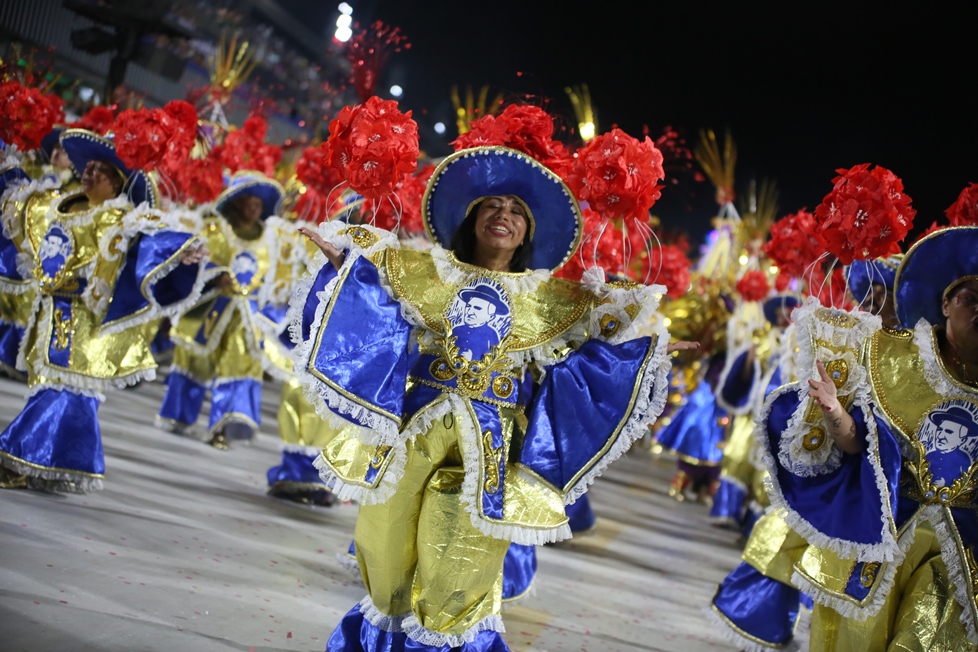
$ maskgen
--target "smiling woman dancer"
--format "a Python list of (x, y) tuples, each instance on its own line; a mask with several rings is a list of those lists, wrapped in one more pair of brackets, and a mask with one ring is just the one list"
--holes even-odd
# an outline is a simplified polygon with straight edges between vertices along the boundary
[(766, 460), (773, 479), (772, 503), (783, 507), (787, 524), (812, 543), (796, 566), (792, 582), (814, 598), (811, 646), (812, 650), (975, 650), (978, 645), (974, 544), (978, 543), (975, 490), (978, 485), (978, 227), (957, 227), (931, 233), (909, 250), (896, 275), (896, 309), (900, 324), (915, 325), (911, 331), (882, 327), (879, 317), (817, 309), (808, 303), (796, 313), (797, 324), (812, 334), (799, 353), (804, 367), (817, 368), (818, 377), (805, 384), (791, 384), (775, 392), (766, 423)]
[(355, 536), (357, 560), (369, 595), (346, 615), (329, 640), (327, 650), (461, 649), (471, 651), (506, 650), (500, 613), (502, 563), (510, 542), (534, 546), (571, 536), (564, 510), (611, 461), (620, 456), (662, 410), (667, 393), (668, 335), (660, 324), (655, 337), (637, 337), (634, 327), (655, 317), (658, 289), (630, 284), (605, 284), (598, 269), (579, 284), (549, 278), (577, 247), (582, 219), (576, 199), (555, 174), (524, 154), (499, 146), (462, 150), (444, 160), (432, 175), (423, 202), (426, 226), (435, 245), (429, 253), (400, 249), (392, 234), (367, 226), (326, 223), (318, 234), (306, 231), (330, 260), (293, 298), (296, 372), (317, 400), (351, 423), (326, 446), (316, 463), (340, 496), (361, 501)]

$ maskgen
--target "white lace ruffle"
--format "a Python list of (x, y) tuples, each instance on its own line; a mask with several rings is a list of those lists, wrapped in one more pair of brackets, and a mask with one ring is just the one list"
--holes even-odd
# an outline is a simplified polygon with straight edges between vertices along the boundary
[[(466, 269), (453, 263), (452, 258), (447, 250), (434, 244), (429, 251), (440, 281), (445, 285), (459, 286), (473, 280), (487, 275), (486, 270), (472, 269)], [(531, 293), (537, 290), (541, 284), (549, 280), (551, 276), (550, 270), (539, 269), (520, 273), (492, 273), (492, 279), (500, 284), (510, 295)]]
[(715, 611), (713, 605), (705, 607), (701, 610), (707, 621), (714, 626), (714, 631), (718, 632), (723, 638), (738, 649), (744, 652), (799, 652), (802, 648), (800, 642), (794, 638), (786, 644), (763, 645), (754, 638), (748, 638), (735, 629)]
[(489, 615), (459, 635), (444, 634), (424, 628), (412, 613), (403, 620), (403, 629), (408, 637), (426, 646), (437, 648), (446, 646), (451, 649), (458, 648), (473, 641), (480, 632), (486, 631), (505, 632), (505, 628), (501, 616), (494, 614)]
[(325, 458), (321, 454), (316, 457), (313, 463), (321, 478), (340, 501), (353, 501), (363, 505), (370, 505), (383, 504), (396, 493), (397, 486), (404, 474), (407, 461), (406, 442), (401, 442), (392, 446), (388, 453), (390, 460), (377, 486), (373, 488), (344, 482), (336, 475)]

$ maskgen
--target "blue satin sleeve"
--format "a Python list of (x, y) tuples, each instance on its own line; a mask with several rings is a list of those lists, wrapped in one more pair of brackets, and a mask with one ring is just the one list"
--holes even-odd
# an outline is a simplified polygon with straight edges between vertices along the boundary
[[(720, 391), (723, 400), (729, 407), (740, 408), (746, 407), (750, 399), (752, 387), (756, 381), (753, 364), (747, 364), (748, 352), (745, 352), (735, 358), (723, 381)], [(744, 372), (749, 366), (749, 374)]]
[(622, 435), (623, 426), (635, 411), (641, 388), (641, 382), (654, 350), (654, 341), (647, 336), (614, 345), (597, 340), (589, 340), (564, 360), (548, 368), (528, 411), (528, 426), (520, 458), (520, 463), (566, 494), (584, 475), (597, 466)]
[[(825, 536), (868, 546), (882, 543), (881, 518), (886, 516), (895, 523), (897, 519), (897, 497), (902, 459), (896, 437), (883, 420), (875, 419), (878, 444), (876, 453), (866, 446), (868, 433), (865, 421), (866, 416), (861, 408), (855, 407), (849, 410), (856, 424), (857, 436), (863, 444), (863, 452), (856, 454), (843, 454), (838, 469), (808, 477), (793, 475), (778, 463), (775, 478), (788, 507)], [(766, 431), (773, 456), (777, 461), (780, 437), (799, 402), (797, 392), (788, 391), (775, 398), (772, 403)], [(889, 496), (883, 496), (877, 487), (872, 456), (876, 456), (887, 483)], [(867, 418), (876, 419), (870, 412)]]
[[(307, 371), (335, 391), (354, 399), (359, 406), (399, 423), (404, 413), (405, 389), (412, 359), (407, 350), (411, 326), (401, 315), (400, 304), (380, 285), (378, 269), (366, 257), (358, 257), (350, 266), (338, 283), (326, 307), (319, 327), (310, 331), (310, 337), (314, 340)], [(353, 418), (362, 425), (370, 426), (367, 417)]]
[(109, 323), (134, 314), (150, 305), (150, 291), (153, 301), (164, 307), (176, 303), (190, 296), (200, 269), (199, 265), (177, 265), (151, 287), (143, 288), (144, 281), (165, 264), (194, 236), (190, 234), (173, 231), (161, 231), (152, 235), (142, 235), (128, 248), (126, 262), (116, 282), (104, 322)]
[(337, 272), (331, 263), (327, 263), (317, 272), (303, 305), (301, 327), (301, 334), (302, 342), (309, 339), (312, 326), (319, 303), (318, 294), (337, 276)]

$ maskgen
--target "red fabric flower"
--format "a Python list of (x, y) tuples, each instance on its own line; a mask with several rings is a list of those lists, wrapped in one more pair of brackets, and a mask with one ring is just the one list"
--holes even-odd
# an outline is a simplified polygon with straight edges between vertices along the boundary
[(5, 142), (15, 144), (22, 152), (40, 148), (42, 139), (53, 129), (55, 125), (64, 121), (63, 102), (59, 97), (42, 93), (39, 89), (11, 81), (0, 84), (0, 138)]
[(760, 301), (768, 296), (770, 289), (765, 274), (759, 270), (752, 270), (747, 272), (737, 281), (736, 288), (737, 291), (745, 301)]
[(775, 288), (777, 292), (782, 292), (787, 289), (790, 285), (792, 280), (792, 275), (780, 270), (775, 280)]
[(297, 163), (296, 172), (297, 178), (308, 187), (315, 189), (318, 194), (327, 195), (343, 181), (340, 171), (329, 165), (328, 154), (324, 149), (318, 146), (305, 147)]
[(224, 188), (223, 167), (220, 158), (214, 151), (204, 158), (186, 160), (183, 165), (176, 168), (170, 176), (178, 191), (186, 201), (192, 201), (198, 204), (210, 202), (216, 199)]
[(162, 110), (170, 121), (171, 135), (165, 156), (164, 168), (173, 169), (183, 164), (189, 158), (197, 137), (198, 116), (195, 108), (187, 102), (180, 100), (175, 100), (166, 104)]
[(561, 160), (566, 157), (566, 149), (558, 142), (552, 140), (554, 129), (553, 119), (546, 111), (539, 107), (531, 105), (510, 104), (498, 116), (487, 115), (471, 123), (469, 131), (459, 136), (453, 143), (455, 151), (478, 146), (503, 146), (525, 153), (544, 164), (551, 159)]
[(585, 201), (605, 219), (623, 218), (627, 222), (647, 222), (650, 208), (660, 196), (662, 187), (658, 182), (664, 178), (663, 156), (648, 137), (641, 142), (617, 128), (608, 133), (597, 137), (577, 152), (577, 158), (568, 179), (570, 187), (580, 201)]
[(594, 266), (601, 267), (608, 276), (628, 276), (636, 280), (644, 280), (646, 274), (641, 262), (633, 269), (633, 261), (641, 261), (640, 255), (646, 251), (646, 242), (644, 236), (639, 229), (631, 229), (623, 230), (623, 224), (608, 221), (595, 211), (585, 207), (582, 212), (584, 221), (582, 242), (567, 262), (555, 272), (555, 276), (579, 282), (584, 271)]
[(117, 154), (124, 164), (131, 169), (151, 171), (161, 164), (166, 153), (170, 139), (174, 134), (174, 125), (168, 114), (160, 109), (144, 109), (136, 110), (127, 109), (120, 114), (112, 128), (115, 136), (115, 146)]
[(112, 107), (106, 106), (95, 106), (77, 121), (70, 126), (74, 128), (86, 129), (103, 136), (108, 132), (115, 120), (115, 113)]
[(903, 191), (903, 183), (894, 173), (878, 166), (870, 171), (867, 163), (850, 168), (837, 170), (839, 175), (833, 181), (834, 187), (815, 211), (816, 236), (828, 252), (836, 256), (843, 264), (848, 265), (855, 259), (868, 260), (899, 253), (899, 243), (911, 228), (915, 211), (910, 205), (911, 199)]
[(282, 157), (282, 151), (280, 147), (264, 143), (268, 127), (266, 121), (259, 116), (252, 116), (246, 119), (242, 128), (228, 133), (221, 149), (221, 159), (225, 167), (232, 173), (244, 170), (256, 170), (270, 178), (274, 176), (276, 166)]
[(392, 100), (385, 101), (373, 95), (365, 103), (351, 107), (345, 107), (330, 124), (330, 136), (322, 146), (327, 154), (329, 164), (341, 172), (353, 190), (369, 200), (375, 200), (391, 192), (404, 175), (415, 171), (419, 154), (417, 125), (411, 118), (411, 112), (401, 113), (396, 102)]
[(978, 225), (978, 184), (974, 183), (970, 183), (959, 195), (957, 199), (945, 212), (949, 220), (951, 226), (963, 226)]
[(815, 234), (815, 216), (804, 208), (796, 213), (788, 215), (771, 225), (771, 240), (762, 247), (763, 252), (778, 265), (780, 272), (790, 277), (802, 277), (809, 265), (819, 258), (824, 250)]
[(653, 248), (649, 257), (650, 282), (658, 283), (667, 286), (667, 297), (678, 298), (682, 296), (688, 291), (690, 284), (690, 271), (691, 263), (681, 248), (674, 245), (664, 245)]

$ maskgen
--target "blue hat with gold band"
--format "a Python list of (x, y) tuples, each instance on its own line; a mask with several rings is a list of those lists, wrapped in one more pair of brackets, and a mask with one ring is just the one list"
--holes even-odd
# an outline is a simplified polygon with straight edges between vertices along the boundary
[(461, 150), (445, 158), (432, 173), (422, 200), (425, 227), (429, 237), (438, 245), (448, 247), (457, 231), (476, 202), (490, 196), (514, 196), (520, 199), (528, 211), (528, 231), (533, 245), (530, 268), (556, 270), (574, 253), (581, 239), (583, 220), (577, 200), (558, 175), (524, 153), (504, 147), (486, 146)]
[(947, 293), (962, 282), (969, 280), (978, 280), (978, 226), (947, 227), (927, 235), (910, 248), (896, 274), (895, 285), (896, 312), (902, 326), (912, 328), (922, 317), (932, 324), (943, 324), (942, 302)]
[(228, 204), (241, 197), (252, 195), (261, 198), (263, 205), (262, 220), (276, 214), (285, 195), (285, 190), (278, 182), (257, 171), (249, 170), (236, 172), (230, 179), (228, 186), (216, 200), (215, 209), (222, 213)]
[(773, 325), (778, 325), (778, 312), (782, 307), (790, 314), (791, 310), (800, 305), (801, 301), (800, 297), (792, 293), (781, 293), (772, 296), (765, 300), (763, 304), (763, 312), (767, 321)]
[(160, 203), (159, 192), (152, 174), (139, 170), (132, 170), (125, 165), (117, 155), (113, 140), (109, 137), (103, 137), (91, 131), (83, 129), (65, 129), (60, 136), (60, 142), (66, 153), (76, 174), (80, 177), (90, 161), (96, 160), (105, 162), (116, 168), (124, 180), (123, 190), (133, 205), (137, 206), (145, 201), (152, 207), (158, 207)]
[(883, 284), (889, 293), (893, 291), (897, 271), (903, 259), (903, 254), (897, 254), (884, 258), (880, 258), (870, 261), (854, 260), (846, 269), (847, 282), (850, 292), (856, 301), (861, 301), (872, 293), (872, 284), (877, 283)]

